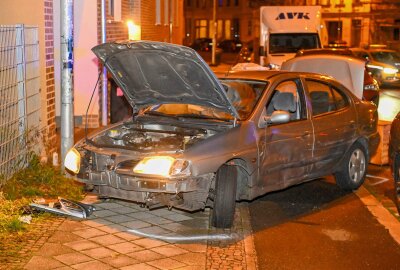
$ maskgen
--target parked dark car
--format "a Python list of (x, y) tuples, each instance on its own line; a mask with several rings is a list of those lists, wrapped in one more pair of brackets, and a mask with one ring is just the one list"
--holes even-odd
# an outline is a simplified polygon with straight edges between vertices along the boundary
[[(379, 92), (380, 88), (378, 83), (368, 71), (367, 66), (364, 71), (364, 81), (363, 98), (368, 101), (371, 101), (378, 106), (379, 104)], [(316, 49), (300, 50), (297, 52), (295, 57), (305, 56), (312, 55), (339, 55), (357, 58), (353, 51), (347, 48), (323, 48), (321, 49)]]
[(212, 226), (226, 228), (232, 226), (236, 201), (255, 199), (263, 194), (331, 174), (335, 175), (337, 185), (346, 190), (356, 189), (363, 183), (370, 155), (375, 151), (379, 138), (377, 131), (377, 107), (368, 102), (361, 101), (340, 83), (326, 76), (308, 73), (269, 71), (250, 71), (232, 72), (216, 77), (201, 57), (193, 49), (173, 44), (141, 41), (125, 43), (107, 43), (94, 47), (93, 51), (111, 74), (133, 107), (133, 117), (128, 121), (118, 123), (94, 134), (77, 143), (68, 153), (65, 160), (65, 167), (81, 181), (101, 195), (139, 202), (151, 207), (167, 206), (192, 211), (212, 207)]
[(241, 41), (236, 39), (227, 39), (229, 40), (225, 40), (221, 41), (218, 45), (218, 48), (222, 49), (225, 52), (239, 52), (242, 48), (243, 45)]
[(212, 49), (212, 39), (210, 38), (197, 38), (199, 39), (195, 39), (193, 43), (189, 46), (193, 49), (197, 51), (211, 51)]
[(393, 121), (391, 125), (389, 144), (389, 160), (390, 166), (392, 170), (392, 174), (394, 179), (394, 200), (396, 204), (399, 214), (400, 212), (400, 111)]
[(356, 48), (350, 48), (356, 56), (360, 58), (368, 61), (367, 66), (368, 70), (377, 81), (379, 85), (391, 85), (396, 84), (397, 86), (400, 82), (400, 74), (399, 70), (400, 66), (400, 53), (396, 51), (377, 47), (377, 48), (372, 47), (368, 49)]

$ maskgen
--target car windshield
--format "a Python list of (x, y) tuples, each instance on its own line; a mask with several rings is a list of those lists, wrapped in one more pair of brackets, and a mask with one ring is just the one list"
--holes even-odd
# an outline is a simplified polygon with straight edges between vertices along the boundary
[[(231, 80), (223, 79), (221, 82), (226, 92), (228, 98), (237, 111), (241, 120), (248, 118), (254, 109), (255, 106), (267, 84), (265, 81), (241, 80)], [(152, 114), (179, 117), (181, 117), (211, 119), (226, 121), (233, 120), (233, 116), (230, 114), (215, 108), (191, 104), (161, 104), (148, 107), (144, 111), (145, 114)]]
[(312, 49), (320, 47), (318, 36), (317, 34), (301, 33), (293, 33), (289, 34), (285, 33), (286, 34), (271, 34), (269, 44), (269, 53), (295, 53), (301, 49)]
[(400, 62), (400, 54), (396, 52), (384, 51), (380, 51), (376, 52), (373, 52), (371, 53), (373, 58), (377, 61), (382, 62)]

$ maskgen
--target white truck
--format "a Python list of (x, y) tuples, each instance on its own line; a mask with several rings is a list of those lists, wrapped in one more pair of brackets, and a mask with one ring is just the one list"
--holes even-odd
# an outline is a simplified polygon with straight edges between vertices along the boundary
[(293, 57), (299, 49), (308, 49), (321, 48), (320, 34), (321, 30), (321, 6), (262, 6), (260, 10), (260, 65), (267, 66), (273, 69), (280, 69), (282, 62)]

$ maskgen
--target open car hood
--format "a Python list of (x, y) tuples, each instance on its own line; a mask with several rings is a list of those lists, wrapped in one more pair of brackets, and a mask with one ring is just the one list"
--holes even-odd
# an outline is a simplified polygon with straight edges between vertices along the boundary
[(107, 43), (95, 46), (92, 50), (105, 66), (124, 93), (127, 99), (135, 111), (150, 105), (161, 104), (191, 104), (212, 107), (219, 109), (228, 113), (237, 118), (239, 117), (238, 113), (229, 100), (222, 85), (201, 57), (192, 49), (183, 46), (167, 43), (144, 41), (138, 41), (136, 42), (114, 43)]
[(330, 76), (337, 80), (350, 90), (356, 96), (361, 99), (363, 95), (364, 72), (365, 68), (365, 61), (341, 55), (324, 55), (310, 55), (293, 58), (283, 63), (281, 69), (284, 70), (300, 72), (308, 72), (317, 73)]

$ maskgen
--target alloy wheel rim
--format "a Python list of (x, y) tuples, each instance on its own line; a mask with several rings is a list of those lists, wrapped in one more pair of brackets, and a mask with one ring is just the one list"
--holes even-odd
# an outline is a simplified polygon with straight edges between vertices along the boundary
[(364, 152), (359, 149), (355, 149), (357, 150), (354, 150), (350, 157), (349, 164), (349, 175), (351, 180), (355, 183), (357, 183), (361, 181), (364, 175), (366, 167), (366, 162)]

